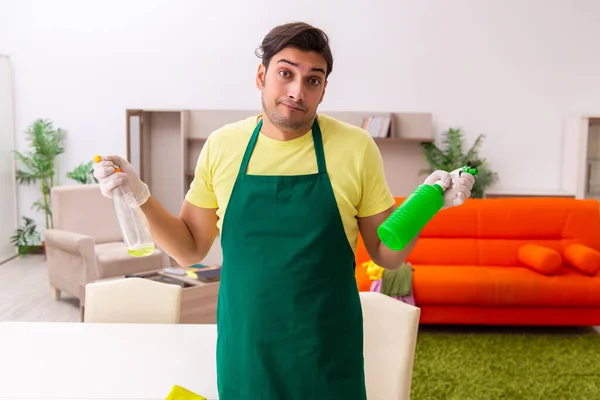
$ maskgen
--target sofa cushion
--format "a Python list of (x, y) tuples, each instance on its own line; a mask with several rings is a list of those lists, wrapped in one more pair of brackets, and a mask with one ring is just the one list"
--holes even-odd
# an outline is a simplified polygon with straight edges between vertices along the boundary
[(533, 244), (527, 244), (520, 247), (518, 254), (519, 261), (525, 266), (536, 272), (546, 275), (554, 275), (559, 269), (562, 266), (563, 262), (562, 258), (558, 251), (547, 247)]
[(414, 269), (413, 276), (414, 292), (417, 305), (504, 307), (520, 306), (545, 307), (600, 307), (600, 279), (583, 275), (563, 265), (553, 276), (546, 276), (524, 267), (488, 266), (490, 267), (472, 266), (453, 266), (413, 265)]
[(564, 252), (565, 260), (567, 264), (581, 273), (586, 275), (593, 276), (597, 275), (600, 270), (600, 252), (587, 246), (579, 244), (572, 244), (567, 247)]

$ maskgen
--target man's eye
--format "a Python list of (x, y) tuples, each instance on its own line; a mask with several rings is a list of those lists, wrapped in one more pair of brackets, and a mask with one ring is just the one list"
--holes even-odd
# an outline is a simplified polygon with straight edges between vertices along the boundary
[(289, 72), (285, 70), (281, 70), (280, 73), (281, 76), (285, 78), (289, 77), (290, 75), (290, 73)]
[(309, 80), (310, 84), (311, 84), (316, 86), (320, 84), (320, 80), (316, 78), (313, 78)]

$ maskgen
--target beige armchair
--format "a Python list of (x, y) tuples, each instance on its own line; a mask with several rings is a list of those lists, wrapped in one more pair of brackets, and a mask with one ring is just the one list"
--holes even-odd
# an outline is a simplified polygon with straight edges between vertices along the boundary
[(145, 257), (133, 257), (128, 254), (111, 200), (102, 195), (97, 184), (85, 185), (61, 186), (52, 187), (51, 194), (54, 228), (44, 232), (49, 281), (55, 299), (59, 299), (62, 291), (80, 299), (80, 292), (86, 283), (110, 277), (163, 268), (168, 265), (168, 256), (158, 248), (153, 255)]

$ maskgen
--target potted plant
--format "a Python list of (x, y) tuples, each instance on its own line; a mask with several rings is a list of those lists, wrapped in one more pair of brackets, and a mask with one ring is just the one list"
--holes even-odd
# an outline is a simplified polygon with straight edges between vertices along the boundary
[(82, 184), (89, 184), (98, 183), (98, 181), (93, 175), (93, 161), (85, 163), (85, 162), (80, 163), (74, 170), (67, 173), (66, 177), (74, 180)]
[(18, 248), (18, 253), (22, 255), (29, 254), (41, 254), (45, 251), (41, 244), (40, 235), (37, 230), (37, 226), (33, 219), (27, 217), (23, 217), (23, 223), (15, 232), (11, 237), (11, 241), (10, 243)]
[(430, 174), (437, 170), (452, 171), (463, 166), (467, 165), (478, 170), (474, 185), (471, 192), (471, 198), (484, 198), (485, 192), (487, 188), (498, 180), (498, 174), (492, 170), (488, 164), (486, 159), (479, 156), (478, 151), (485, 136), (484, 134), (480, 134), (468, 151), (464, 152), (464, 134), (460, 128), (451, 128), (444, 133), (442, 143), (443, 145), (441, 149), (433, 143), (421, 143), (425, 157), (431, 168), (420, 170), (421, 175)]
[(60, 128), (54, 128), (52, 122), (42, 119), (36, 119), (28, 128), (26, 132), (30, 146), (29, 151), (22, 153), (14, 150), (17, 162), (16, 179), (19, 184), (26, 185), (30, 185), (39, 184), (42, 194), (42, 198), (32, 204), (32, 209), (43, 212), (45, 216), (45, 225), (46, 229), (52, 229), (53, 225), (50, 196), (50, 190), (57, 182), (57, 157), (64, 152), (63, 141), (66, 133)]

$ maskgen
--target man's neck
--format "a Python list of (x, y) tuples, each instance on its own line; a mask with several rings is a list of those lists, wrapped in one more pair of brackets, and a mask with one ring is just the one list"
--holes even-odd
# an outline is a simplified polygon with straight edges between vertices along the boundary
[(264, 114), (262, 115), (263, 123), (261, 129), (261, 133), (266, 136), (272, 139), (280, 141), (286, 141), (295, 139), (304, 135), (311, 130), (314, 119), (309, 122), (305, 127), (299, 130), (295, 131), (288, 131), (281, 129), (272, 123), (268, 117)]

